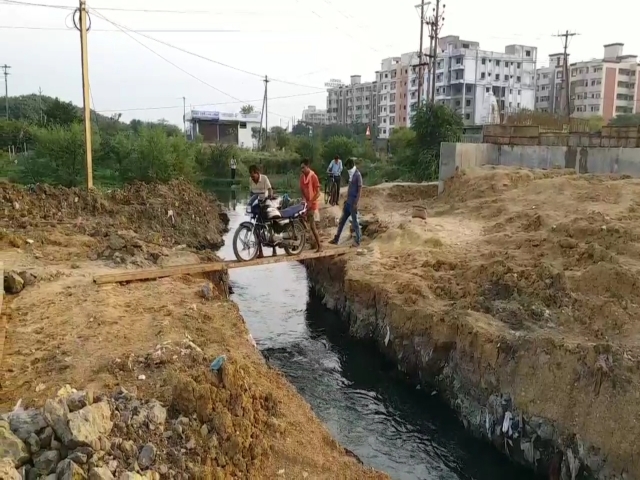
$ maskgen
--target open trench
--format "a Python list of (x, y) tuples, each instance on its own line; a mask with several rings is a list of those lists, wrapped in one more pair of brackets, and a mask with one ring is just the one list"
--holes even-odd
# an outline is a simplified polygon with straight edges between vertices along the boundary
[[(352, 337), (347, 322), (326, 307), (310, 285), (305, 267), (295, 262), (267, 266), (233, 270), (230, 274), (234, 300), (238, 305), (258, 346), (270, 363), (281, 370), (306, 400), (336, 439), (369, 466), (386, 472), (395, 479), (536, 479), (531, 472), (512, 463), (489, 444), (470, 435), (450, 408), (446, 406), (435, 392), (413, 387), (399, 373), (397, 367), (378, 352), (375, 346)], [(235, 228), (243, 219), (244, 208), (233, 201), (230, 206), (230, 230), (220, 254), (226, 258), (233, 258), (231, 241)]]

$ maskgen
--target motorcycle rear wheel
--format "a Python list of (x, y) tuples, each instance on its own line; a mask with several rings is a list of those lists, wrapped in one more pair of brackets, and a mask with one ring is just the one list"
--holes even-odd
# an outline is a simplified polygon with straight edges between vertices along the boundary
[[(233, 238), (233, 249), (236, 259), (240, 262), (246, 262), (255, 259), (258, 255), (260, 249), (259, 246), (259, 239), (257, 230), (254, 227), (253, 231), (248, 225), (242, 225), (237, 228)], [(244, 258), (240, 253), (244, 251), (248, 251), (248, 257)]]
[(290, 223), (289, 224), (286, 231), (291, 238), (296, 238), (297, 240), (295, 246), (291, 246), (290, 244), (284, 244), (283, 247), (287, 255), (292, 256), (298, 255), (305, 249), (306, 245), (306, 236), (307, 234), (306, 229), (300, 221), (297, 220)]

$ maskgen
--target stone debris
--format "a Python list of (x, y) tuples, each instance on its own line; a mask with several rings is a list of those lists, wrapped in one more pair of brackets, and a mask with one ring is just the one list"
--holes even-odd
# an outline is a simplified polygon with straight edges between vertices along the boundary
[(25, 283), (18, 273), (14, 271), (9, 271), (4, 274), (4, 292), (11, 294), (18, 294), (24, 289)]

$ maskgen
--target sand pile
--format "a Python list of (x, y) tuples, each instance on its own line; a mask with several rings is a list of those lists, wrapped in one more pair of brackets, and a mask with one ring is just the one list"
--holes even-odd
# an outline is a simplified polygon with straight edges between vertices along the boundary
[(119, 231), (135, 231), (142, 241), (163, 246), (185, 245), (197, 249), (218, 249), (223, 243), (222, 239), (228, 220), (214, 196), (204, 192), (188, 182), (176, 180), (165, 185), (137, 183), (130, 184), (119, 190), (89, 192), (76, 188), (53, 187), (39, 184), (26, 187), (10, 184), (0, 184), (0, 227), (4, 241), (12, 246), (25, 246), (31, 232), (49, 226), (71, 233), (88, 235), (104, 245), (112, 234)]

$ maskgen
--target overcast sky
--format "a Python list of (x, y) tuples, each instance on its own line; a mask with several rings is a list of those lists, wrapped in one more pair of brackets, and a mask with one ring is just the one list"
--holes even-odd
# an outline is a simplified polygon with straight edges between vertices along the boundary
[[(269, 125), (287, 124), (293, 116), (300, 117), (305, 105), (325, 106), (324, 83), (333, 77), (348, 82), (350, 74), (361, 74), (364, 81), (372, 79), (383, 58), (419, 49), (419, 19), (414, 0), (246, 0), (241, 3), (215, 0), (88, 0), (88, 6), (97, 10), (92, 16), (93, 30), (89, 35), (89, 65), (94, 108), (104, 113), (123, 112), (123, 119), (166, 119), (175, 124), (182, 124), (182, 96), (186, 97), (187, 107), (236, 112), (245, 100), (260, 109), (264, 86), (258, 74), (302, 85), (295, 85), (274, 81), (269, 84)], [(609, 0), (603, 5), (574, 0), (540, 0), (532, 4), (502, 0), (454, 0), (447, 2), (443, 35), (459, 35), (465, 39), (479, 41), (482, 49), (503, 51), (505, 45), (514, 43), (538, 46), (540, 64), (547, 64), (547, 54), (561, 51), (561, 40), (551, 34), (569, 29), (580, 33), (569, 46), (572, 62), (601, 56), (603, 43), (625, 42), (625, 53), (640, 53), (640, 38), (636, 33), (640, 4), (632, 0)], [(71, 28), (70, 10), (9, 4), (5, 2), (25, 2), (72, 7), (78, 5), (72, 0), (0, 0), (0, 64), (10, 64), (9, 95), (38, 92), (82, 104), (79, 34)], [(182, 69), (171, 65), (100, 17), (100, 13), (113, 22), (201, 56), (256, 74), (252, 75), (204, 60), (135, 34), (135, 38)], [(150, 11), (122, 11), (136, 9)], [(215, 32), (201, 30), (228, 30)]]

